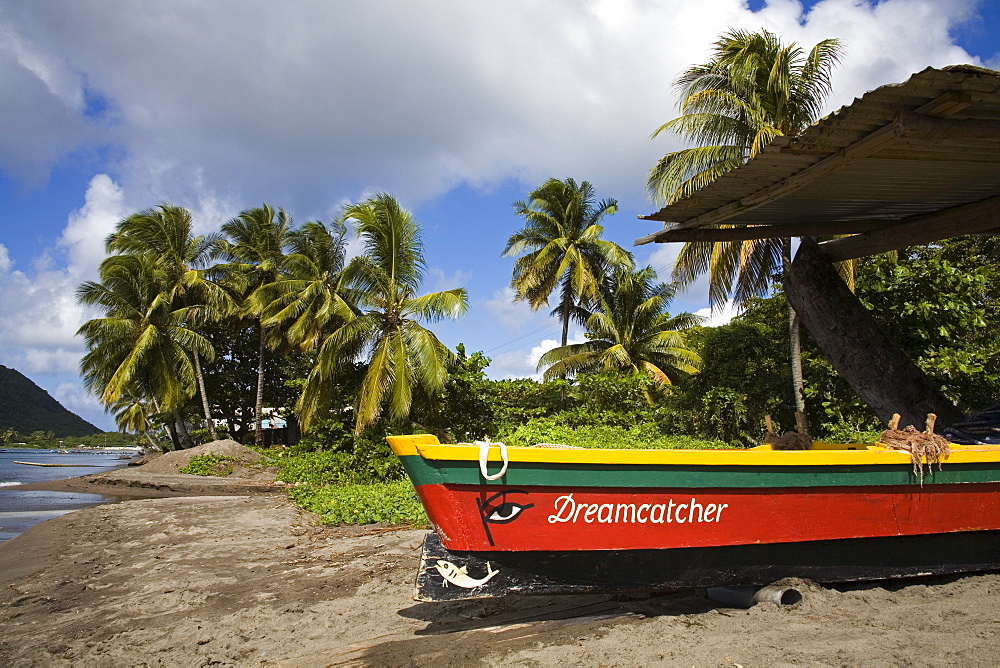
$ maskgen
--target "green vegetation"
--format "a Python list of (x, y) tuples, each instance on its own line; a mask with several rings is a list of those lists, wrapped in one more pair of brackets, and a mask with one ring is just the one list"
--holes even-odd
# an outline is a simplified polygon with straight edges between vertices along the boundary
[(233, 468), (232, 463), (236, 460), (232, 457), (212, 454), (200, 455), (192, 457), (186, 465), (179, 470), (180, 473), (204, 476), (227, 476), (233, 473)]
[(321, 487), (306, 485), (292, 489), (289, 493), (290, 498), (307, 510), (318, 514), (322, 522), (328, 524), (362, 524), (373, 523), (406, 524), (418, 527), (428, 526), (428, 521), (412, 485), (407, 481), (395, 481), (381, 484), (329, 486)]
[(34, 432), (51, 433), (47, 440), (71, 437), (79, 437), (100, 432), (98, 428), (67, 410), (44, 390), (36, 385), (32, 381), (16, 370), (0, 365), (0, 435), (10, 430), (9, 438), (3, 440), (9, 443), (29, 441), (28, 435)]
[(577, 184), (572, 178), (562, 181), (552, 178), (530, 193), (527, 201), (514, 202), (515, 213), (525, 218), (525, 227), (510, 236), (503, 254), (515, 258), (511, 286), (515, 291), (515, 301), (524, 300), (535, 310), (548, 303), (549, 296), (558, 288), (560, 293), (560, 305), (552, 312), (562, 323), (561, 346), (567, 345), (570, 319), (579, 319), (577, 308), (599, 300), (599, 287), (607, 272), (617, 267), (632, 267), (632, 255), (616, 244), (601, 238), (604, 230), (599, 221), (617, 211), (617, 203), (613, 198), (595, 202), (595, 188), (587, 181)]
[(650, 266), (636, 272), (628, 267), (619, 267), (613, 271), (603, 283), (597, 307), (585, 320), (589, 341), (580, 344), (564, 345), (549, 351), (540, 358), (539, 367), (547, 366), (544, 378), (550, 379), (580, 372), (618, 372), (631, 375), (646, 374), (658, 385), (669, 385), (678, 374), (695, 374), (701, 358), (686, 345), (682, 330), (699, 323), (702, 319), (689, 313), (672, 316), (666, 310), (674, 295), (674, 287), (656, 281), (656, 273)]

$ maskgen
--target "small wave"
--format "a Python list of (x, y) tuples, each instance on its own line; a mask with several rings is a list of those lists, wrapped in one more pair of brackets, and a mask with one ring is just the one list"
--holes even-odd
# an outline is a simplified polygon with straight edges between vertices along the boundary
[(4, 487), (17, 486), (22, 484), (21, 482), (13, 481), (0, 481), (0, 487)]

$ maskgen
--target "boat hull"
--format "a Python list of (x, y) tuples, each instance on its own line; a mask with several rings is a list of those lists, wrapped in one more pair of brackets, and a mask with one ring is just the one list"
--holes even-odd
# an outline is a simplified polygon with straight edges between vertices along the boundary
[[(422, 601), (443, 601), (501, 597), (512, 593), (521, 595), (654, 592), (699, 587), (766, 585), (787, 577), (805, 578), (822, 583), (874, 580), (990, 571), (1000, 569), (1000, 530), (940, 534), (716, 547), (607, 551), (456, 552), (443, 547), (437, 533), (430, 532), (425, 539), (414, 599)], [(470, 579), (454, 576), (456, 572)]]
[(786, 488), (741, 489), (736, 488), (664, 489), (477, 486), (473, 485), (421, 485), (416, 490), (445, 546), (458, 551), (522, 551), (633, 550), (743, 545), (943, 533), (1000, 529), (1000, 483), (912, 485), (872, 487)]
[(915, 467), (908, 454), (873, 446), (829, 446), (816, 443), (811, 451), (699, 451), (502, 448), (440, 445), (432, 435), (389, 437), (434, 527), (418, 580), (419, 600), (496, 596), (514, 592), (553, 593), (765, 584), (784, 577), (801, 577), (830, 582), (1000, 569), (1000, 447), (956, 446), (942, 467)]

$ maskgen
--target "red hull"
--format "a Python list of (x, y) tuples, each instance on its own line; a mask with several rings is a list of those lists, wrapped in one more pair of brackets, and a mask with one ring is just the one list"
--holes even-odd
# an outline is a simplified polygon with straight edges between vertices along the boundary
[(460, 551), (634, 550), (742, 545), (927, 534), (1000, 529), (1000, 484), (953, 484), (918, 487), (912, 485), (868, 487), (757, 489), (667, 489), (531, 487), (526, 489), (430, 484), (416, 488), (446, 549)]

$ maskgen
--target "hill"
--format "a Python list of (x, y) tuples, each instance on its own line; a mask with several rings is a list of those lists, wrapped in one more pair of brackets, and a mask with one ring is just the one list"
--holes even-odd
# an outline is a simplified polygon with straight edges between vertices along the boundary
[(18, 371), (0, 365), (0, 431), (11, 427), (20, 434), (27, 435), (35, 431), (53, 431), (56, 438), (84, 436), (100, 433), (102, 430), (79, 417), (65, 408), (45, 391)]

